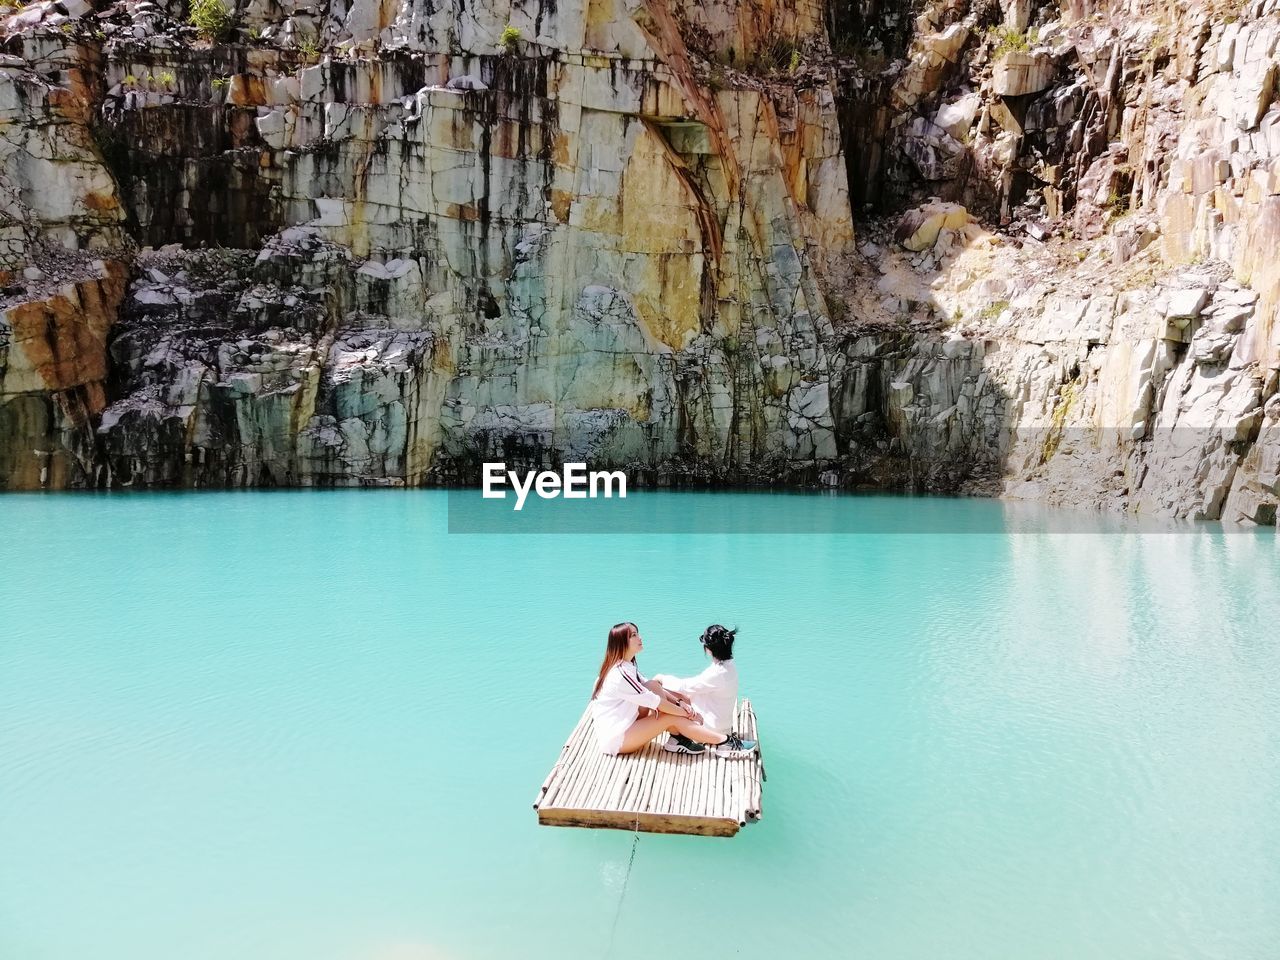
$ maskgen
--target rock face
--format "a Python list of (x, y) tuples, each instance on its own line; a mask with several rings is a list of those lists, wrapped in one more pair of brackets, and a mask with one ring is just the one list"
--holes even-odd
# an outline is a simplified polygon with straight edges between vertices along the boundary
[(1009, 52), (998, 59), (993, 67), (991, 83), (992, 92), (1001, 97), (1024, 96), (1039, 93), (1051, 85), (1056, 66), (1054, 58), (1048, 52), (1038, 51), (1034, 53)]
[(4, 311), (0, 330), (0, 472), (11, 487), (70, 486), (95, 459), (95, 429), (107, 404), (106, 342), (125, 290), (127, 271), (119, 262), (95, 260), (76, 276), (46, 290), (43, 297), (13, 304)]
[[(126, 243), (121, 220), (145, 251), (133, 257), (134, 279), (111, 333), (111, 402), (94, 404), (96, 444), (78, 460), (81, 470), (44, 481), (74, 484), (421, 483), (469, 478), (479, 460), (501, 455), (549, 463), (570, 456), (719, 475), (835, 456), (830, 412), (813, 393), (825, 376), (831, 324), (819, 283), (825, 265), (848, 255), (853, 234), (830, 77), (756, 64), (766, 43), (824, 47), (823, 10), (746, 1), (686, 12), (668, 3), (499, 3), (334, 4), (323, 13), (251, 2), (233, 26), (235, 43), (204, 44), (169, 16), (181, 11), (145, 2), (117, 5), (92, 48), (56, 5), (26, 9), (8, 22), (22, 59), (3, 68), (11, 115), (4, 137), (25, 197), (50, 197), (67, 208), (21, 209), (27, 232), (77, 248)], [(11, 434), (3, 483), (30, 487), (41, 453)], [(0, 402), (48, 405), (55, 386), (9, 375)], [(77, 140), (78, 153), (32, 149), (33, 130)], [(711, 60), (743, 63), (712, 85), (704, 74)], [(83, 89), (62, 86), (66, 62), (79, 64)], [(9, 262), (26, 260), (20, 241)]]
[(144, 485), (410, 485), (474, 481), (482, 459), (532, 467), (571, 459), (630, 469), (638, 481), (791, 481), (978, 491), (1163, 514), (1275, 523), (1280, 432), (1280, 259), (1280, 0), (1201, 4), (930, 0), (909, 20), (894, 5), (646, 0), (326, 3), (316, 7), (248, 0), (200, 37), (183, 4), (128, 0), (105, 9), (43, 0), (8, 14), (0, 66), (0, 280), (0, 483), (11, 488)]
[[(945, 73), (889, 106), (911, 103), (882, 125), (887, 195), (908, 209), (891, 240), (886, 229), (862, 229), (866, 266), (851, 309), (864, 318), (937, 328), (902, 347), (864, 338), (854, 342), (861, 364), (879, 372), (881, 432), (912, 466), (908, 482), (952, 486), (968, 470), (971, 483), (995, 477), (1004, 495), (1188, 517), (1274, 524), (1277, 501), (1275, 431), (1280, 341), (1276, 318), (1280, 287), (1275, 251), (1280, 234), (1280, 151), (1271, 130), (1280, 124), (1275, 82), (1280, 60), (1280, 3), (1207, 4), (1173, 10), (1136, 1), (1080, 7), (1004, 3), (1004, 24), (983, 25), (983, 11), (959, 2), (929, 3), (916, 24), (923, 33), (905, 52), (913, 59), (938, 36), (972, 35), (958, 54), (969, 70)], [(961, 204), (996, 230), (943, 225), (940, 212)], [(910, 61), (898, 76), (917, 78)]]

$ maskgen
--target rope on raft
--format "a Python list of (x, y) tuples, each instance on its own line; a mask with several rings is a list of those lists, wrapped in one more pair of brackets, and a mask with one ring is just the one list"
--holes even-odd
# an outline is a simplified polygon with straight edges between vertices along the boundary
[(636, 819), (634, 837), (627, 868), (624, 877), (606, 951), (604, 955), (606, 960), (611, 956), (616, 938), (616, 932), (621, 916), (624, 899), (636, 856), (640, 834), (638, 818)]

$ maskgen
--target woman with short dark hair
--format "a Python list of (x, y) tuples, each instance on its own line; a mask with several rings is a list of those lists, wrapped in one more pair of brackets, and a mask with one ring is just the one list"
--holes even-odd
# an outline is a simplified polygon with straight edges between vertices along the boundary
[(700, 674), (689, 678), (681, 678), (660, 674), (653, 678), (666, 690), (687, 701), (702, 718), (703, 725), (725, 734), (731, 733), (737, 701), (739, 684), (737, 668), (733, 658), (733, 647), (736, 631), (714, 623), (704, 631), (700, 638), (704, 652), (713, 660)]

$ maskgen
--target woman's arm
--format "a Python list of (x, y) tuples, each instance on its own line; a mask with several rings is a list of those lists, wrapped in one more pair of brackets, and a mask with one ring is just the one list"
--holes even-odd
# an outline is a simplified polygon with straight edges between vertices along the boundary
[(682, 697), (679, 693), (664, 687), (660, 681), (655, 679), (653, 680), (644, 681), (644, 686), (656, 693), (665, 700), (676, 704), (680, 704), (686, 702), (687, 698)]
[(690, 704), (689, 698), (677, 690), (666, 687), (659, 681), (655, 679), (653, 680), (645, 681), (644, 685), (670, 702), (677, 704)]
[(657, 707), (658, 712), (668, 714), (686, 717), (690, 719), (695, 719), (696, 715), (692, 708), (686, 705), (673, 702), (667, 699), (661, 699)]

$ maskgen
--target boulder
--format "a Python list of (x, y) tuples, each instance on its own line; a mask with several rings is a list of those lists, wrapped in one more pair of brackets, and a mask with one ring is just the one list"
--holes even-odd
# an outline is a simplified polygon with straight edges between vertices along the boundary
[(1166, 314), (1169, 319), (1184, 318), (1194, 319), (1198, 317), (1209, 300), (1209, 292), (1203, 288), (1179, 289), (1170, 294)]
[(915, 252), (921, 252), (932, 248), (941, 230), (961, 231), (972, 219), (963, 205), (932, 201), (917, 208), (908, 211), (900, 218), (895, 236), (905, 249)]
[(963, 139), (972, 126), (981, 104), (981, 96), (975, 92), (963, 96), (951, 102), (940, 106), (934, 117), (933, 123), (943, 130), (951, 137), (957, 140)]

